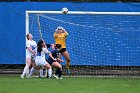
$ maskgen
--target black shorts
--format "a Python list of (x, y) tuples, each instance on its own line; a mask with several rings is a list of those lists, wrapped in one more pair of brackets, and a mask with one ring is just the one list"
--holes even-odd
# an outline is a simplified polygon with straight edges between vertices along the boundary
[(50, 59), (46, 59), (47, 62), (51, 65), (54, 61)]
[(62, 48), (60, 51), (60, 53), (62, 53), (68, 50), (65, 49), (67, 48)]

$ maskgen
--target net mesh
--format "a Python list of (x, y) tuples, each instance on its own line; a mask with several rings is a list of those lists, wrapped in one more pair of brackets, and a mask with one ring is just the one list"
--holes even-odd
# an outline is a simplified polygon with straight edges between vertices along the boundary
[[(139, 60), (140, 52), (140, 16), (136, 15), (106, 15), (80, 14), (31, 14), (33, 13), (29, 14), (29, 32), (34, 35), (34, 40), (37, 41), (39, 40), (40, 36), (38, 29), (37, 16), (39, 16), (40, 23), (41, 27), (41, 30), (43, 38), (46, 42), (47, 43), (52, 44), (50, 43), (55, 43), (54, 40), (53, 36), (55, 29), (59, 26), (61, 26), (66, 29), (66, 30), (69, 34), (66, 41), (67, 47), (67, 49), (70, 55), (71, 61), (71, 66), (74, 67), (73, 70), (73, 74), (81, 75), (82, 74), (103, 74), (101, 75), (110, 74), (114, 75), (117, 74), (122, 74), (127, 73), (125, 74), (133, 75), (133, 74), (135, 70), (135, 74), (138, 74), (137, 70), (139, 69), (140, 63), (140, 58)], [(65, 66), (65, 62), (61, 63)]]

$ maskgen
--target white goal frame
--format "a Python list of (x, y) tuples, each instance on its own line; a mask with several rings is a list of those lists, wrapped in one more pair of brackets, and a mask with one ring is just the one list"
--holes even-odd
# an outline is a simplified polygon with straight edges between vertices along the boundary
[[(85, 14), (83, 15), (88, 14), (99, 15), (103, 14), (101, 15), (140, 15), (140, 12), (97, 12), (83, 11), (70, 11), (66, 14)], [(25, 16), (26, 20), (26, 26), (25, 24), (26, 28), (26, 34), (30, 33), (29, 32), (29, 14), (62, 14), (62, 11), (31, 11), (27, 10), (26, 13), (26, 18)]]
[[(136, 16), (140, 16), (140, 12), (97, 12), (83, 11), (70, 11), (66, 14), (70, 15), (71, 14), (75, 14), (76, 15), (80, 14), (87, 15), (85, 14), (92, 15), (117, 15), (115, 16), (119, 15), (123, 15), (126, 16), (124, 15)], [(62, 14), (62, 11), (28, 11), (30, 10), (26, 11), (25, 19), (26, 23), (25, 21), (26, 30), (26, 34), (27, 34), (30, 32), (29, 29), (30, 31), (29, 26), (30, 28), (29, 19), (29, 14)], [(133, 71), (131, 72), (127, 73), (131, 75), (131, 73), (133, 73)], [(115, 71), (111, 72), (111, 73), (115, 73), (113, 72)], [(114, 74), (112, 75), (117, 75), (115, 74)], [(115, 72), (117, 72), (116, 70)]]

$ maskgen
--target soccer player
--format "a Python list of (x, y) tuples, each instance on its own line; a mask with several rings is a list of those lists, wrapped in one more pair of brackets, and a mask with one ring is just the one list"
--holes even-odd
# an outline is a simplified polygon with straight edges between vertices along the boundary
[(26, 64), (24, 68), (23, 73), (22, 72), (21, 78), (24, 78), (25, 74), (28, 73), (29, 73), (29, 68), (31, 65), (33, 61), (34, 63), (34, 57), (35, 59), (37, 49), (37, 45), (35, 41), (34, 42), (32, 34), (27, 34), (26, 37), (27, 37), (26, 48)]
[[(46, 69), (47, 68), (44, 68), (40, 70), (40, 72), (39, 77), (43, 77), (47, 76)], [(50, 44), (46, 43), (46, 45), (47, 49), (51, 47), (53, 51), (55, 48), (55, 44)]]
[[(54, 60), (56, 59), (52, 56), (51, 52), (49, 52), (45, 43), (44, 40), (41, 39), (41, 41), (40, 39), (37, 45), (37, 55), (35, 60), (37, 68), (38, 67), (44, 67), (48, 69), (48, 71), (47, 69), (49, 78), (52, 76), (52, 69), (50, 65), (45, 59), (45, 55), (46, 53), (49, 54), (50, 58), (52, 58)], [(29, 77), (33, 74), (34, 70), (34, 68), (36, 68), (35, 66), (33, 69), (32, 67)], [(41, 74), (41, 76), (42, 76), (42, 75)]]
[(60, 52), (64, 57), (66, 60), (66, 64), (67, 74), (70, 74), (70, 69), (69, 71), (70, 65), (70, 57), (68, 51), (66, 49), (66, 39), (68, 35), (68, 34), (64, 28), (59, 26), (59, 28), (58, 26), (54, 34), (55, 43), (57, 44), (61, 44), (62, 46), (62, 50), (61, 48)]
[[(53, 67), (56, 67), (57, 69), (55, 75), (59, 75), (57, 76), (59, 77), (55, 76), (57, 79), (62, 79), (61, 74), (62, 76), (62, 65), (59, 63), (64, 61), (59, 58), (59, 53), (62, 48), (61, 49), (61, 44), (56, 44), (55, 48), (56, 47), (56, 49), (54, 49), (51, 53), (53, 57), (54, 58), (56, 59), (52, 59), (52, 58), (50, 55), (49, 58), (47, 60), (49, 64)], [(59, 62), (58, 63), (58, 61), (59, 61)]]

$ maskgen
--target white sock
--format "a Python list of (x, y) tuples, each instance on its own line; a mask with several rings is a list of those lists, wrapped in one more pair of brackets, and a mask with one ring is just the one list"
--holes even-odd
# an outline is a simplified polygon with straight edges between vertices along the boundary
[(25, 74), (27, 78), (29, 75), (29, 68), (28, 68)]
[(25, 76), (26, 72), (28, 71), (29, 67), (27, 64), (24, 68), (22, 75), (23, 76)]
[(35, 71), (34, 67), (32, 67), (30, 72), (29, 76), (33, 76), (32, 75)]
[(41, 69), (39, 70), (40, 76), (41, 77), (43, 77), (43, 70)]
[(51, 77), (52, 75), (52, 69), (48, 69), (48, 76)]

